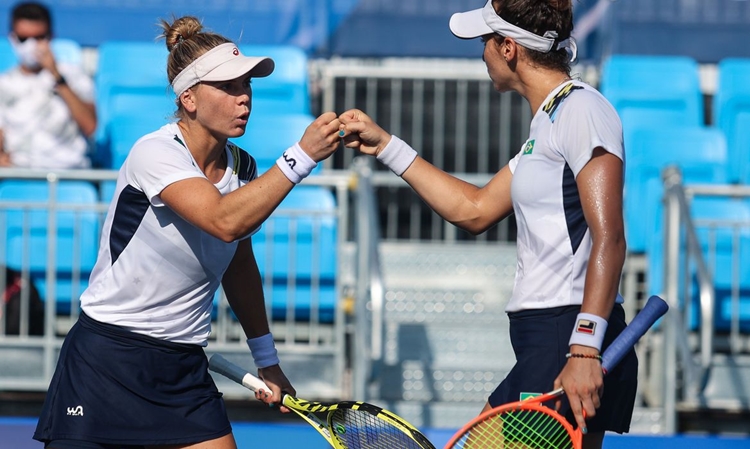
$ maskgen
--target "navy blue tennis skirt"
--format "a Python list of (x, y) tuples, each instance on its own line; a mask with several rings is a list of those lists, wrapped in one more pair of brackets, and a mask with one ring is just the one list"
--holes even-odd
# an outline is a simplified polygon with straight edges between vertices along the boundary
[[(565, 356), (569, 351), (568, 342), (581, 306), (569, 306), (547, 309), (531, 310), (509, 313), (511, 342), (516, 356), (516, 364), (507, 376), (492, 394), (488, 401), (492, 407), (520, 400), (523, 393), (545, 393), (554, 389), (554, 381), (562, 370), (567, 360)], [(586, 420), (588, 432), (612, 431), (622, 433), (629, 431), (637, 387), (638, 360), (633, 349), (622, 360), (604, 379), (604, 391), (601, 401), (601, 405), (594, 417)], [(616, 304), (611, 314), (603, 344), (603, 350), (619, 335), (626, 326), (625, 315), (622, 305)], [(575, 427), (575, 421), (566, 398), (563, 396), (561, 412)]]
[(33, 439), (48, 443), (53, 440), (81, 440), (104, 444), (131, 445), (189, 444), (219, 438), (232, 432), (222, 397), (208, 371), (207, 358), (201, 346), (167, 342), (131, 332), (115, 326), (98, 322), (82, 314), (65, 339)]

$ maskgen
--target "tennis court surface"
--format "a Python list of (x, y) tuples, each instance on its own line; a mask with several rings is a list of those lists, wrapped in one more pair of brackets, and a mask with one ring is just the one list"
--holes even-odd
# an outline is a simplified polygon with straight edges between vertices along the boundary
[[(233, 426), (239, 449), (249, 448), (292, 449), (300, 446), (299, 442), (304, 441), (307, 449), (331, 449), (312, 427), (306, 424), (282, 423), (260, 423), (234, 422)], [(648, 448), (653, 449), (702, 449), (708, 447), (715, 449), (747, 449), (750, 445), (750, 438), (717, 437), (711, 436), (690, 436), (684, 435), (671, 437), (663, 436), (646, 436), (640, 435), (626, 436), (612, 435), (605, 439), (604, 449)], [(36, 418), (0, 418), (0, 449), (42, 449), (43, 445), (31, 439), (36, 423)], [(426, 429), (425, 434), (438, 448), (442, 448), (453, 433), (453, 430), (443, 429)]]

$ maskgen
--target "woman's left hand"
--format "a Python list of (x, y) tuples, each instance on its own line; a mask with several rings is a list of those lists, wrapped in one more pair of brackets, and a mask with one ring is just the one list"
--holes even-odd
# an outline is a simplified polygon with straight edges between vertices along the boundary
[[(259, 392), (256, 392), (256, 398), (268, 404), (280, 404), (284, 394), (288, 394), (292, 396), (296, 396), (296, 391), (287, 378), (278, 364), (263, 368), (258, 370), (259, 376), (272, 390), (269, 396), (263, 395)], [(285, 407), (281, 406), (280, 410), (285, 413), (291, 411)]]

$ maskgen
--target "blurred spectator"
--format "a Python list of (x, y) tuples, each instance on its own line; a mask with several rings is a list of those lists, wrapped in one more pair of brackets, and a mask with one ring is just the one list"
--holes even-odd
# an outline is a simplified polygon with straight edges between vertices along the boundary
[(71, 64), (57, 63), (50, 49), (52, 34), (52, 19), (48, 8), (41, 4), (33, 2), (22, 2), (12, 9), (9, 39), (18, 58), (18, 65), (0, 75), (0, 166), (59, 169), (90, 167), (90, 162), (87, 156), (88, 142), (87, 137), (93, 134), (97, 123), (94, 102), (94, 83), (80, 67)]

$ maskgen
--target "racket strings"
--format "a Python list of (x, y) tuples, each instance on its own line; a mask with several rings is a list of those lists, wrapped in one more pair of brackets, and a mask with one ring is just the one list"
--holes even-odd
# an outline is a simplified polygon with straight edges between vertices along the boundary
[(336, 409), (329, 418), (332, 436), (340, 443), (343, 448), (352, 449), (364, 448), (371, 449), (424, 449), (422, 445), (418, 443), (398, 427), (381, 418), (366, 411), (350, 409)]
[(573, 440), (567, 429), (555, 418), (545, 413), (533, 410), (515, 410), (501, 413), (493, 416), (479, 423), (470, 429), (452, 448), (457, 449), (476, 449), (493, 448), (516, 449), (570, 449), (574, 448)]

